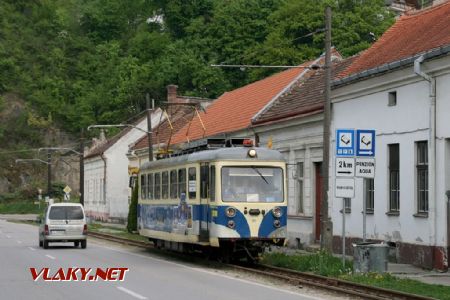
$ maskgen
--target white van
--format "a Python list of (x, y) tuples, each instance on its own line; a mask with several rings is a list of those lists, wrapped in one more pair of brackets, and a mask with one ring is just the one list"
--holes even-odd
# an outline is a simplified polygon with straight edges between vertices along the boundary
[(81, 243), (81, 248), (85, 249), (87, 245), (87, 227), (85, 213), (82, 205), (77, 203), (57, 203), (49, 205), (46, 209), (43, 217), (40, 221), (39, 232), (39, 246), (47, 249), (50, 242), (73, 242), (75, 247), (78, 247)]

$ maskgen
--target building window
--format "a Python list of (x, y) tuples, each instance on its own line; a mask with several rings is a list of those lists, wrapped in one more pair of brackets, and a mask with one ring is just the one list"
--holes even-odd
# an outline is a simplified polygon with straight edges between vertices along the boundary
[(155, 199), (160, 199), (161, 197), (161, 177), (160, 173), (156, 173), (154, 174), (155, 188), (154, 192), (155, 194)]
[(400, 162), (399, 153), (399, 144), (388, 144), (389, 154), (389, 195), (390, 193), (389, 200), (390, 200), (389, 207), (389, 212), (399, 212), (400, 208), (400, 177), (399, 160)]
[(428, 167), (428, 145), (427, 141), (416, 142), (417, 156), (416, 164), (417, 172), (417, 193), (418, 213), (427, 213), (428, 211)]
[(186, 169), (179, 169), (178, 172), (178, 190), (180, 200), (182, 196), (183, 193), (185, 198), (186, 196)]
[(296, 174), (297, 184), (297, 213), (299, 214), (303, 214), (304, 212), (304, 163), (302, 162), (298, 162), (296, 166), (297, 166)]
[(389, 92), (388, 95), (388, 106), (396, 106), (397, 104), (397, 92), (395, 91), (391, 92)]
[(188, 180), (189, 178), (188, 185), (189, 199), (195, 199), (196, 197), (197, 186), (196, 177), (196, 168), (194, 167), (192, 167), (188, 169)]
[(178, 185), (177, 170), (171, 170), (170, 173), (170, 198), (172, 199), (176, 199), (178, 194)]
[(164, 171), (163, 173), (162, 171), (162, 178), (161, 189), (162, 199), (167, 199), (169, 195), (168, 194), (169, 185), (168, 187), (169, 180), (168, 175), (168, 171)]
[(373, 214), (374, 210), (374, 179), (372, 178), (365, 178), (364, 181), (364, 192), (366, 207), (366, 213)]
[(148, 187), (148, 199), (152, 200), (153, 198), (154, 200), (154, 187), (153, 174), (148, 174), (148, 183), (147, 181)]

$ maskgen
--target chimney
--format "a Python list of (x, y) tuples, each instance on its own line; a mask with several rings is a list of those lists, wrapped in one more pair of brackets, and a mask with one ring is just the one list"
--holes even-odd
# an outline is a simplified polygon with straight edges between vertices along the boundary
[(172, 84), (167, 86), (167, 101), (170, 103), (177, 103), (177, 90), (178, 86)]

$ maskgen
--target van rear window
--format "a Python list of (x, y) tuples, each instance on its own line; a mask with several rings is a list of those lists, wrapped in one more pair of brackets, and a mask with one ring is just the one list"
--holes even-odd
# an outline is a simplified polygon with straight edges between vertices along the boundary
[(55, 206), (51, 208), (49, 215), (49, 219), (54, 220), (82, 220), (84, 216), (83, 213), (82, 208), (78, 206)]

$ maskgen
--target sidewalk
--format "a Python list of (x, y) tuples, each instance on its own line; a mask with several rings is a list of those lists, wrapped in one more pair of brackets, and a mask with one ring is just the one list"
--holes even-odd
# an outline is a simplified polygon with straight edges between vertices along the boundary
[(388, 272), (398, 277), (403, 278), (407, 278), (417, 280), (429, 284), (438, 284), (448, 286), (450, 286), (450, 271), (443, 273), (432, 270), (425, 270), (421, 268), (410, 265), (404, 264), (388, 263)]
[(0, 219), (3, 220), (9, 220), (26, 221), (36, 221), (38, 214), (0, 214)]

